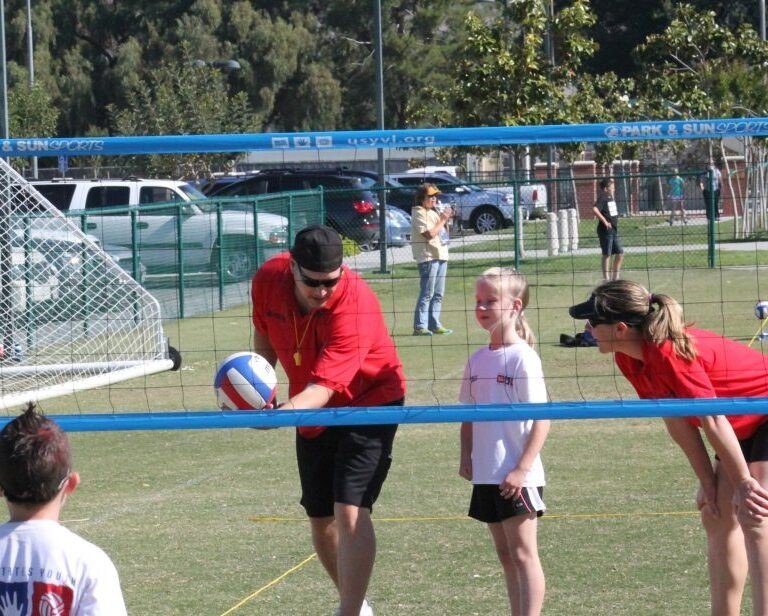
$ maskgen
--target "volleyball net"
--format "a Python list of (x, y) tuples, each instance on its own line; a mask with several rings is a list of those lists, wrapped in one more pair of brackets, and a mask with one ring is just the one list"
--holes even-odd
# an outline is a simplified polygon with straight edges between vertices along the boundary
[[(153, 356), (168, 364), (164, 340), (171, 337), (184, 352), (185, 366), (177, 372), (142, 373), (126, 383), (112, 382), (45, 401), (42, 410), (57, 417), (68, 430), (137, 430), (447, 422), (532, 418), (571, 419), (668, 416), (715, 413), (763, 413), (764, 400), (672, 401), (639, 401), (608, 358), (593, 348), (562, 343), (579, 339), (581, 324), (568, 318), (567, 307), (584, 299), (601, 279), (599, 251), (590, 214), (600, 177), (610, 174), (616, 177), (621, 218), (620, 229), (626, 252), (622, 277), (636, 280), (654, 292), (668, 293), (682, 303), (687, 321), (755, 346), (763, 345), (763, 321), (754, 315), (755, 303), (768, 297), (763, 271), (768, 250), (736, 226), (750, 214), (754, 230), (765, 207), (763, 194), (749, 182), (750, 162), (733, 163), (732, 172), (724, 175), (721, 200), (722, 220), (707, 217), (701, 186), (707, 179), (702, 168), (681, 168), (689, 217), (669, 224), (670, 203), (665, 201), (671, 169), (623, 160), (570, 175), (539, 168), (538, 174), (504, 180), (502, 169), (493, 183), (480, 182), (480, 189), (497, 190), (512, 187), (513, 203), (519, 211), (522, 186), (541, 183), (546, 186), (545, 215), (480, 235), (467, 228), (451, 237), (447, 288), (442, 319), (455, 333), (426, 339), (412, 336), (414, 306), (418, 292), (418, 273), (407, 244), (382, 246), (380, 251), (352, 253), (345, 262), (363, 273), (378, 297), (405, 368), (408, 391), (406, 407), (326, 409), (303, 412), (228, 412), (216, 410), (212, 383), (218, 362), (231, 353), (251, 349), (248, 283), (226, 285), (227, 302), (211, 301), (222, 289), (197, 280), (170, 288), (160, 280), (147, 280), (146, 289), (120, 286), (128, 302), (120, 319), (112, 308), (89, 312), (104, 315), (129, 340), (137, 341), (134, 307), (139, 296), (151, 310)], [(436, 148), (462, 152), (479, 146), (502, 155), (509, 146), (582, 142), (629, 141), (655, 143), (737, 137), (746, 141), (768, 135), (768, 118), (648, 122), (570, 126), (502, 127), (284, 134), (18, 140), (3, 141), (6, 156), (40, 156), (113, 155), (229, 151), (270, 151), (287, 165), (298, 151), (329, 167), (326, 151), (353, 150), (351, 164), (363, 161), (363, 152), (383, 149), (388, 167), (402, 147), (412, 149), (424, 158), (411, 158), (410, 165), (426, 164)], [(464, 406), (456, 403), (463, 368), (469, 355), (488, 340), (474, 320), (474, 280), (485, 268), (497, 265), (513, 265), (527, 275), (532, 293), (526, 315), (536, 335), (552, 403), (541, 405)], [(188, 293), (186, 318), (173, 318), (177, 292)], [(89, 331), (89, 341), (96, 330), (83, 326), (82, 309), (78, 319), (65, 319), (69, 331)], [(286, 399), (288, 386), (279, 369), (278, 402)], [(112, 342), (117, 336), (107, 332), (101, 339)], [(5, 405), (9, 417), (17, 411)]]

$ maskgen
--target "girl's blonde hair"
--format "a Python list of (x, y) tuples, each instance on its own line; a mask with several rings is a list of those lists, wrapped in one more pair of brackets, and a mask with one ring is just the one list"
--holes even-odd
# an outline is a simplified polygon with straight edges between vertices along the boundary
[(527, 321), (524, 311), (528, 304), (529, 298), (529, 288), (527, 279), (522, 273), (511, 267), (491, 267), (478, 276), (478, 281), (483, 280), (497, 288), (500, 296), (509, 300), (520, 299), (522, 303), (522, 307), (516, 322), (516, 332), (529, 346), (534, 347), (536, 340), (535, 336)]
[(630, 321), (641, 331), (643, 338), (658, 345), (669, 339), (677, 356), (689, 360), (695, 359), (697, 353), (693, 341), (686, 331), (687, 324), (684, 320), (682, 306), (670, 296), (663, 294), (653, 294), (639, 284), (628, 280), (607, 281), (594, 290), (594, 302), (606, 316), (616, 315), (618, 321)]

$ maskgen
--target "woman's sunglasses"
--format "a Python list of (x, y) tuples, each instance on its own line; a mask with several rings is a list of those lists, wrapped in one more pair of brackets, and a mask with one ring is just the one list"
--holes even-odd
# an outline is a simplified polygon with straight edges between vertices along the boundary
[(586, 324), (588, 327), (593, 328), (599, 325), (608, 324), (612, 324), (615, 322), (613, 321), (608, 320), (593, 318), (595, 319), (587, 319)]

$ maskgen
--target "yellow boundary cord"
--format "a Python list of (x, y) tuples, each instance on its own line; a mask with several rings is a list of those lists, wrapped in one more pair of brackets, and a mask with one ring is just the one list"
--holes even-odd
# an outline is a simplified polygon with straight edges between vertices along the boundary
[[(674, 512), (617, 513), (595, 514), (547, 514), (546, 519), (594, 519), (663, 516), (689, 516), (699, 514), (695, 511), (672, 511)], [(315, 552), (301, 562), (257, 590), (220, 615), (225, 616), (231, 614), (263, 592), (275, 585), (287, 576), (301, 568), (317, 556)], [(473, 521), (467, 515), (459, 516), (409, 517), (375, 518), (375, 523), (396, 522), (441, 521)], [(290, 522), (305, 522), (307, 518), (295, 517), (261, 516), (253, 516), (248, 519), (254, 522), (269, 522), (273, 523)]]
[(312, 554), (296, 565), (253, 593), (242, 600), (220, 615), (225, 616), (232, 613), (263, 592), (273, 586), (292, 573), (302, 567), (316, 557), (316, 553), (312, 553)]
[(763, 330), (765, 326), (768, 322), (768, 317), (766, 317), (761, 323), (761, 324), (757, 331), (747, 345), (751, 347), (752, 345), (758, 337)]
[[(671, 512), (637, 512), (597, 514), (593, 513), (573, 514), (553, 514), (547, 513), (545, 519), (587, 519), (592, 518), (596, 519), (615, 518), (642, 517), (684, 516), (697, 515), (698, 511), (673, 511)], [(450, 516), (408, 517), (374, 518), (374, 523), (395, 522), (453, 521), (474, 521), (466, 515)], [(307, 518), (295, 517), (261, 516), (255, 516), (248, 518), (251, 522), (263, 523), (304, 522)]]

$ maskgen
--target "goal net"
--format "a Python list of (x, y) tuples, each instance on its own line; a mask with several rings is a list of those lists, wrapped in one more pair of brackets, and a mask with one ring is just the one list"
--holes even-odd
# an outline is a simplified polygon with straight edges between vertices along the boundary
[(67, 219), (4, 161), (0, 159), (0, 408), (6, 408), (170, 369), (174, 366), (163, 330), (158, 302), (134, 280), (130, 273), (118, 265), (98, 241), (80, 230), (75, 219)]

